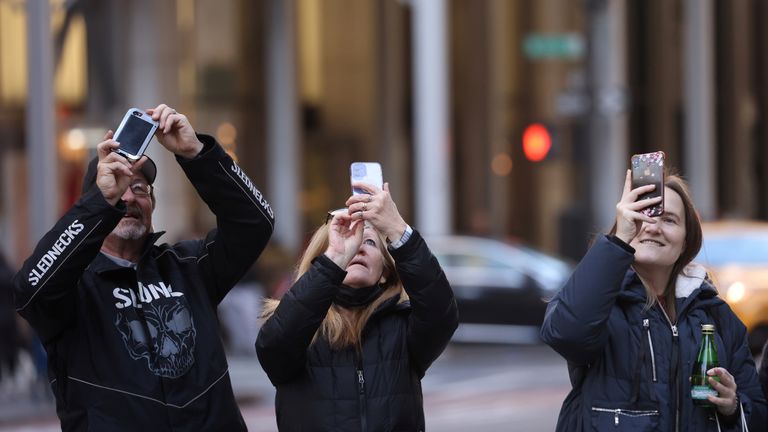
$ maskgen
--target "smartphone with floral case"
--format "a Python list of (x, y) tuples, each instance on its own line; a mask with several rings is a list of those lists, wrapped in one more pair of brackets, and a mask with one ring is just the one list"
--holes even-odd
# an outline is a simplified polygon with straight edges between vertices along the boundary
[(639, 196), (638, 200), (645, 200), (660, 196), (662, 198), (661, 203), (644, 208), (641, 212), (648, 216), (660, 216), (664, 211), (664, 164), (665, 154), (661, 151), (633, 155), (631, 159), (632, 189), (649, 184), (655, 184), (656, 188), (652, 191)]

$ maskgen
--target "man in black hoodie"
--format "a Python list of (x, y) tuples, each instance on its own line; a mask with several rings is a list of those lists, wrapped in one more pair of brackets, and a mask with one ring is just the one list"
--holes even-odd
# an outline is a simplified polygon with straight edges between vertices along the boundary
[(272, 233), (274, 217), (269, 205), (247, 176), (211, 137), (196, 134), (186, 117), (163, 104), (147, 112), (160, 124), (155, 137), (168, 150), (175, 154), (178, 163), (201, 197), (217, 217), (217, 227), (203, 239), (182, 241), (175, 244), (154, 244), (163, 233), (153, 233), (151, 216), (156, 203), (152, 186), (157, 171), (153, 162), (145, 157), (133, 164), (114, 151), (120, 144), (113, 140), (111, 130), (98, 146), (98, 159), (91, 162), (84, 181), (82, 197), (39, 242), (14, 280), (16, 310), (38, 331), (49, 357), (49, 374), (63, 431), (241, 431), (246, 429), (233, 395), (216, 314), (217, 305), (261, 253)]

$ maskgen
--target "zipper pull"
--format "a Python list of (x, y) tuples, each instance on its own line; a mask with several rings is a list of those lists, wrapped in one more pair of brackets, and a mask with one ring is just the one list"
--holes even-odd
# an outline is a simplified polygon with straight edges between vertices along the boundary
[(646, 332), (650, 354), (651, 363), (652, 371), (652, 376), (653, 382), (657, 382), (657, 375), (655, 359), (654, 350), (653, 344), (651, 336), (649, 319), (643, 319), (643, 326)]
[(357, 371), (359, 387), (359, 392), (360, 394), (364, 394), (364, 379), (362, 370), (358, 369)]
[(615, 411), (615, 415), (614, 422), (616, 427), (618, 427), (619, 423), (619, 415), (621, 411), (621, 409), (616, 409)]
[(671, 325), (671, 329), (672, 331), (673, 337), (678, 337), (678, 330), (676, 325)]

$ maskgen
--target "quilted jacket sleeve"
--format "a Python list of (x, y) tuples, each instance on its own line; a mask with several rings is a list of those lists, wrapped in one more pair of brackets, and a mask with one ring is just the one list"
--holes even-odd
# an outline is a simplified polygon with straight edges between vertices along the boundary
[(458, 325), (458, 311), (453, 292), (441, 267), (418, 232), (414, 231), (406, 243), (391, 253), (396, 262), (397, 270), (403, 284), (409, 296), (412, 310), (409, 320), (407, 337), (410, 356), (420, 375), (424, 374), (433, 361), (442, 353)]
[(306, 361), (306, 354), (313, 337), (320, 326), (346, 274), (346, 273), (323, 254), (315, 259), (310, 269), (303, 275), (296, 282), (284, 296), (273, 314), (260, 329), (256, 343), (256, 350), (259, 361), (274, 386), (290, 381), (304, 369)]
[(548, 305), (541, 331), (542, 339), (566, 359), (578, 365), (586, 364), (603, 349), (608, 340), (610, 330), (606, 324), (617, 297), (621, 290), (622, 281), (634, 258), (634, 252), (629, 246), (617, 239), (601, 236), (577, 266), (573, 273), (562, 289)]
[[(768, 420), (768, 407), (752, 355), (748, 345), (746, 328), (725, 303), (720, 309), (720, 315), (729, 321), (723, 326), (729, 330), (730, 336), (727, 341), (728, 348), (731, 352), (729, 365), (723, 365), (733, 375), (737, 385), (738, 398), (743, 407), (745, 415), (748, 420), (750, 430), (763, 430)], [(739, 417), (733, 416), (732, 421), (734, 430), (741, 430)], [(761, 371), (766, 366), (762, 364)]]

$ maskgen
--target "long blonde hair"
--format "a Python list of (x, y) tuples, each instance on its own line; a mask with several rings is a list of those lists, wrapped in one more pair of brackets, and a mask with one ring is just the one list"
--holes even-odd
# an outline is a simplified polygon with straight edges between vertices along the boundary
[[(381, 284), (384, 289), (383, 293), (366, 307), (357, 309), (346, 309), (336, 304), (332, 304), (314, 337), (312, 343), (320, 336), (324, 337), (334, 349), (342, 349), (347, 347), (354, 346), (359, 350), (361, 346), (362, 332), (368, 320), (376, 309), (387, 300), (399, 295), (399, 303), (407, 301), (408, 297), (397, 273), (394, 260), (388, 251), (384, 240), (379, 233), (378, 247), (384, 259), (384, 271), (385, 281)], [(328, 246), (329, 224), (327, 223), (317, 229), (313, 235), (296, 268), (296, 275), (294, 281), (296, 281), (310, 269), (313, 260), (325, 252)], [(264, 321), (268, 320), (273, 314), (280, 302), (279, 300), (266, 298), (260, 318)], [(348, 314), (342, 313), (342, 309), (349, 312)]]

